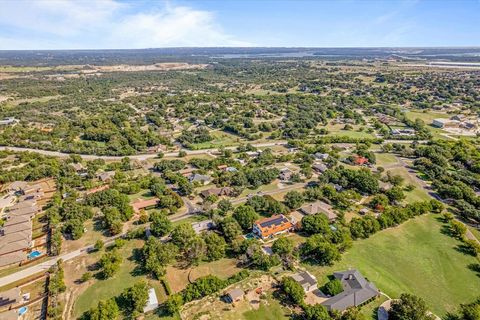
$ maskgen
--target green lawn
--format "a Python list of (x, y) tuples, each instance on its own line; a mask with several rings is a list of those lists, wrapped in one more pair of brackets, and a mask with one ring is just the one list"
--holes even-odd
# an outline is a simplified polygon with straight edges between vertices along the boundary
[(305, 266), (316, 275), (320, 282), (324, 282), (334, 271), (351, 268), (357, 268), (382, 291), (394, 298), (398, 297), (402, 292), (410, 292), (425, 299), (430, 308), (436, 315), (443, 316), (446, 312), (455, 310), (459, 304), (471, 301), (480, 294), (480, 278), (467, 267), (476, 261), (473, 257), (465, 255), (455, 249), (460, 242), (441, 233), (442, 223), (436, 220), (437, 215), (429, 214), (407, 222), (399, 227), (382, 231), (365, 240), (355, 241), (353, 248), (343, 255), (342, 261), (331, 267)]
[(380, 153), (375, 153), (376, 161), (376, 165), (379, 166), (384, 166), (398, 163), (396, 156), (392, 154), (386, 153), (382, 153), (378, 152)]
[(449, 114), (430, 111), (425, 112), (417, 111), (407, 111), (406, 114), (407, 118), (413, 121), (416, 119), (419, 119), (423, 120), (426, 124), (431, 124), (432, 120), (438, 118), (449, 118), (450, 116)]
[(206, 149), (222, 147), (238, 145), (244, 140), (239, 137), (226, 132), (220, 131), (214, 131), (209, 133), (215, 139), (202, 143), (193, 144), (191, 149), (197, 150), (202, 149)]
[(291, 319), (286, 314), (284, 309), (280, 306), (279, 302), (273, 299), (267, 299), (268, 305), (263, 302), (257, 310), (253, 310), (247, 311), (243, 313), (243, 318), (246, 320), (274, 320)]
[(131, 286), (142, 279), (147, 280), (151, 286), (155, 288), (159, 301), (163, 301), (165, 298), (165, 293), (159, 281), (148, 279), (143, 275), (135, 275), (134, 269), (138, 266), (132, 258), (132, 250), (136, 248), (141, 248), (144, 242), (140, 240), (130, 240), (120, 251), (124, 259), (120, 269), (115, 276), (106, 280), (97, 280), (79, 296), (75, 303), (74, 314), (77, 319), (81, 314), (97, 304), (101, 300), (105, 300), (120, 295), (123, 290)]
[(405, 202), (407, 203), (417, 201), (422, 201), (430, 199), (430, 196), (423, 188), (419, 183), (419, 181), (413, 177), (414, 173), (409, 173), (407, 168), (403, 167), (397, 167), (399, 168), (387, 169), (393, 174), (402, 176), (404, 179), (404, 186), (411, 184), (417, 187), (413, 191), (405, 192), (406, 197)]

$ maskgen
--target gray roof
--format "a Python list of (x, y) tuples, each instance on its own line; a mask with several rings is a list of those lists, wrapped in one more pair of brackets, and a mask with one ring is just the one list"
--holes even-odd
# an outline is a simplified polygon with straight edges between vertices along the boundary
[(358, 306), (379, 295), (379, 292), (373, 283), (369, 282), (363, 277), (359, 271), (354, 269), (345, 271), (337, 272), (333, 273), (335, 278), (341, 281), (344, 291), (322, 303), (329, 311), (334, 310), (343, 311), (352, 306)]
[(211, 177), (207, 175), (195, 174), (192, 175), (189, 180), (192, 181), (190, 182), (195, 181), (206, 182), (211, 180)]
[(304, 284), (308, 284), (310, 286), (317, 284), (317, 281), (315, 277), (308, 272), (307, 271), (303, 271), (293, 275), (292, 278), (297, 282), (298, 282), (303, 288)]
[(319, 213), (323, 213), (329, 220), (333, 220), (337, 218), (337, 216), (333, 211), (332, 206), (320, 200), (313, 203), (310, 203), (303, 206), (300, 209), (301, 212), (307, 215), (315, 214)]

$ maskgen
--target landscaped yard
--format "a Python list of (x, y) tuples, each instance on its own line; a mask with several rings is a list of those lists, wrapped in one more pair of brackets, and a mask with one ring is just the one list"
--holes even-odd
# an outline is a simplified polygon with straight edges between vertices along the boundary
[(356, 125), (352, 125), (353, 129), (351, 130), (342, 130), (345, 126), (345, 124), (329, 124), (326, 126), (322, 126), (322, 128), (326, 128), (329, 132), (326, 136), (345, 136), (353, 138), (374, 138), (374, 135), (367, 132), (367, 127), (363, 127), (366, 128), (362, 131), (358, 131), (361, 126)]
[(438, 215), (429, 214), (409, 221), (398, 227), (379, 232), (368, 239), (355, 241), (353, 248), (343, 255), (342, 260), (331, 267), (305, 266), (318, 277), (319, 282), (326, 282), (328, 276), (335, 271), (351, 268), (357, 268), (382, 291), (394, 298), (405, 292), (413, 293), (425, 299), (431, 310), (439, 316), (443, 316), (449, 311), (453, 311), (462, 303), (473, 301), (480, 293), (480, 278), (467, 266), (477, 261), (472, 257), (464, 254), (456, 250), (458, 241), (441, 232), (442, 223), (437, 220)]

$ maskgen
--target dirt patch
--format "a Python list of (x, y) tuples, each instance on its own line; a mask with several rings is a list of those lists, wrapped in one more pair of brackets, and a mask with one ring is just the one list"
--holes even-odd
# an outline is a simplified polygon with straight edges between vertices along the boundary
[(181, 70), (204, 69), (209, 65), (205, 64), (200, 64), (178, 63), (158, 63), (151, 65), (137, 65), (139, 66), (131, 65), (124, 65), (102, 66), (92, 66), (90, 70), (81, 71), (85, 73), (100, 72), (127, 72), (150, 71), (160, 71)]

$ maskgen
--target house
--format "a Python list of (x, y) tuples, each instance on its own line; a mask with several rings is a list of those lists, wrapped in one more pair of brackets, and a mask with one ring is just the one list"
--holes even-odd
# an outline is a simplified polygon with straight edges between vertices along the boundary
[(462, 114), (458, 114), (450, 118), (450, 120), (459, 121), (465, 121), (466, 117), (466, 116)]
[(7, 190), (9, 191), (18, 192), (22, 192), (28, 185), (28, 183), (24, 181), (14, 181), (8, 186)]
[(19, 288), (17, 287), (16, 287), (9, 290), (0, 293), (0, 307), (3, 307), (14, 304), (20, 301), (21, 296), (21, 292)]
[(102, 185), (104, 186), (100, 186), (95, 188), (89, 189), (86, 191), (86, 195), (88, 195), (103, 191), (109, 189), (110, 186), (108, 185)]
[(226, 170), (224, 171), (229, 172), (236, 172), (239, 170), (235, 167), (232, 167), (230, 166), (224, 169)]
[(344, 291), (330, 298), (322, 303), (321, 304), (326, 307), (328, 311), (336, 310), (337, 311), (343, 311), (351, 307), (355, 307), (360, 306), (379, 296), (380, 293), (373, 283), (367, 281), (358, 270), (353, 269), (334, 273), (334, 277), (340, 281)]
[(147, 313), (156, 309), (157, 309), (159, 304), (158, 301), (155, 290), (154, 288), (150, 288), (148, 291), (148, 299), (146, 304), (143, 310), (143, 313)]
[(102, 172), (98, 174), (97, 173), (97, 178), (103, 182), (109, 182), (113, 179), (115, 175), (115, 171), (105, 171), (107, 172)]
[(311, 274), (307, 271), (303, 271), (293, 275), (292, 277), (295, 281), (301, 285), (305, 292), (306, 293), (311, 292), (317, 289), (317, 279)]
[(315, 163), (312, 165), (312, 169), (318, 173), (323, 173), (328, 170), (328, 168), (325, 164), (321, 163)]
[(11, 253), (0, 255), (0, 267), (3, 267), (15, 264), (18, 264), (27, 259), (27, 253), (24, 251), (16, 251)]
[(232, 303), (237, 302), (242, 300), (244, 295), (244, 291), (242, 289), (236, 288), (227, 292), (225, 296), (227, 302)]
[(285, 181), (289, 181), (291, 178), (294, 172), (287, 168), (282, 168), (280, 171), (279, 178), (280, 180)]
[(327, 153), (320, 153), (318, 152), (314, 154), (314, 158), (317, 160), (325, 160), (329, 158), (329, 154)]
[(357, 165), (364, 165), (368, 164), (369, 160), (365, 157), (357, 155), (357, 156), (354, 157), (354, 164)]
[(160, 200), (159, 198), (153, 198), (151, 199), (142, 199), (144, 200), (138, 199), (132, 203), (133, 210), (137, 213), (142, 209), (146, 209), (156, 207), (158, 204)]
[(15, 117), (8, 117), (2, 120), (0, 120), (0, 125), (10, 125), (15, 124), (19, 122), (19, 120), (14, 118)]
[(434, 126), (440, 128), (454, 127), (458, 127), (460, 123), (460, 121), (448, 119), (441, 118), (437, 118), (432, 121), (432, 126)]
[(301, 207), (299, 211), (306, 215), (311, 215), (321, 213), (325, 215), (331, 222), (336, 220), (337, 216), (333, 211), (332, 206), (320, 200), (313, 203), (310, 203)]
[(196, 182), (200, 182), (200, 183), (205, 185), (211, 182), (211, 177), (207, 175), (203, 175), (195, 173), (190, 176), (189, 181), (192, 183)]
[(70, 165), (78, 174), (85, 173), (86, 173), (87, 170), (86, 169), (83, 165), (82, 163), (70, 163)]
[(199, 234), (205, 231), (211, 230), (211, 229), (215, 228), (215, 223), (212, 221), (214, 220), (203, 220), (205, 221), (196, 222), (192, 223), (192, 228), (194, 229), (195, 233)]
[(228, 187), (224, 187), (220, 188), (213, 188), (206, 190), (201, 191), (200, 195), (204, 198), (206, 198), (212, 195), (215, 195), (219, 197), (222, 196), (229, 196), (231, 195), (233, 191), (232, 188)]
[(273, 236), (291, 231), (293, 229), (293, 225), (284, 215), (280, 214), (281, 215), (275, 215), (271, 217), (258, 220), (254, 223), (253, 229), (253, 233), (263, 239), (266, 239)]

